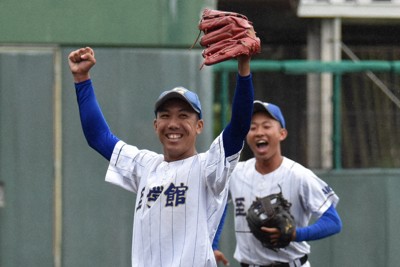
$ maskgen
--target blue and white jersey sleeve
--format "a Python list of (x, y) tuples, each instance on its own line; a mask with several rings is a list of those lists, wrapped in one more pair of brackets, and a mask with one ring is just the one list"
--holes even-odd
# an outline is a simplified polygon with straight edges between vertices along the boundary
[(339, 198), (331, 187), (324, 181), (318, 177), (310, 170), (305, 168), (298, 163), (294, 168), (300, 169), (295, 173), (303, 173), (304, 177), (301, 181), (300, 193), (301, 201), (305, 207), (305, 209), (311, 211), (314, 217), (318, 218), (333, 205), (335, 208), (339, 201)]
[(136, 193), (138, 192), (138, 187), (140, 182), (140, 178), (143, 176), (147, 166), (153, 165), (159, 163), (163, 160), (163, 156), (154, 152), (147, 150), (140, 150), (135, 146), (129, 145), (123, 142), (124, 141), (119, 141), (115, 146), (111, 157), (109, 166), (107, 171), (105, 180), (111, 183), (121, 187), (129, 191)]
[(240, 156), (240, 151), (227, 157), (226, 158), (223, 141), (222, 134), (220, 134), (215, 140), (208, 151), (205, 153), (207, 161), (206, 164), (206, 173), (207, 185), (211, 188), (215, 195), (219, 195), (226, 187), (229, 177), (231, 173), (237, 164), (239, 160)]

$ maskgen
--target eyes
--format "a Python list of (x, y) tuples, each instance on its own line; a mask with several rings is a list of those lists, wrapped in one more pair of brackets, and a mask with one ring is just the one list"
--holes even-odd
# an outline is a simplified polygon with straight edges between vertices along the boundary
[[(195, 114), (190, 112), (184, 111), (183, 112), (179, 112), (177, 115), (178, 118), (184, 120), (190, 118), (194, 115), (197, 115)], [(158, 114), (158, 118), (161, 119), (169, 119), (176, 115), (174, 115), (168, 112), (160, 111)]]
[(250, 131), (255, 131), (260, 129), (265, 130), (271, 129), (273, 126), (271, 124), (267, 123), (259, 125), (251, 124), (250, 129)]

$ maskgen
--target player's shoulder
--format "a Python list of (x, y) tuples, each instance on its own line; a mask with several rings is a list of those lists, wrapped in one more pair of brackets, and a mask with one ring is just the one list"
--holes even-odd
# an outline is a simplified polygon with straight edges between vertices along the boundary
[(124, 161), (128, 163), (131, 162), (141, 162), (143, 165), (154, 160), (158, 160), (163, 159), (163, 155), (150, 150), (144, 149), (140, 149), (137, 147), (133, 145), (128, 144), (122, 141), (119, 141), (114, 148), (112, 160), (116, 162)]
[(313, 171), (299, 163), (293, 160), (286, 157), (284, 157), (283, 160), (281, 167), (287, 171), (291, 173), (292, 176), (297, 177), (316, 177), (316, 176)]
[(283, 159), (281, 166), (282, 168), (289, 169), (301, 169), (305, 168), (304, 166), (297, 162), (289, 158), (284, 156)]

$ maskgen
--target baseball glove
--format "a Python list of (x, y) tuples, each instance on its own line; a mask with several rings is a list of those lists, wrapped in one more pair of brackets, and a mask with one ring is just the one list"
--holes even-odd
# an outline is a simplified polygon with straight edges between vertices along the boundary
[[(248, 211), (246, 217), (249, 227), (253, 235), (261, 242), (264, 247), (274, 250), (288, 246), (291, 241), (293, 233), (295, 230), (295, 224), (294, 219), (290, 212), (291, 203), (283, 197), (282, 192), (270, 195), (262, 198), (258, 198), (253, 202)], [(263, 226), (271, 228), (278, 228), (280, 231), (280, 236), (277, 242), (271, 240), (271, 234), (260, 230)]]
[(238, 13), (207, 9), (203, 11), (202, 17), (198, 25), (200, 32), (198, 37), (192, 47), (196, 44), (202, 32), (204, 33), (200, 41), (200, 45), (204, 48), (202, 55), (204, 59), (203, 65), (212, 65), (224, 61), (238, 57), (240, 55), (245, 55), (249, 56), (261, 52), (260, 39), (257, 37), (252, 24), (247, 17)]

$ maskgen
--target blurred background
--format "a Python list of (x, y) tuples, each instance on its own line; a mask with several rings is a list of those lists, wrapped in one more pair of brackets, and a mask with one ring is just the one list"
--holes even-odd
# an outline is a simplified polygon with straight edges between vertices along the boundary
[[(135, 195), (104, 182), (108, 162), (87, 146), (81, 130), (72, 77), (69, 71), (67, 59), (69, 52), (88, 45), (95, 49), (97, 63), (91, 73), (98, 98), (107, 121), (115, 134), (128, 143), (160, 152), (161, 148), (153, 130), (153, 105), (160, 92), (181, 85), (197, 92), (201, 98), (206, 126), (198, 143), (198, 150), (204, 152), (229, 119), (231, 98), (234, 90), (237, 63), (233, 60), (199, 70), (203, 60), (200, 46), (190, 49), (199, 32), (197, 27), (203, 8), (210, 8), (238, 12), (247, 16), (253, 23), (262, 44), (262, 53), (251, 59), (256, 98), (279, 105), (284, 113), (289, 134), (283, 145), (284, 155), (312, 169), (335, 190), (341, 199), (337, 209), (343, 220), (342, 233), (327, 239), (311, 242), (310, 263), (314, 266), (397, 266), (400, 259), (397, 249), (400, 245), (398, 232), (400, 193), (400, 94), (399, 83), (400, 61), (400, 0), (296, 0), (146, 1), (45, 1), (0, 1), (0, 267), (88, 267), (130, 267), (132, 227)], [(219, 247), (230, 260), (232, 266), (239, 266), (233, 258), (235, 242), (231, 204)], [(252, 156), (245, 145), (242, 160)]]

